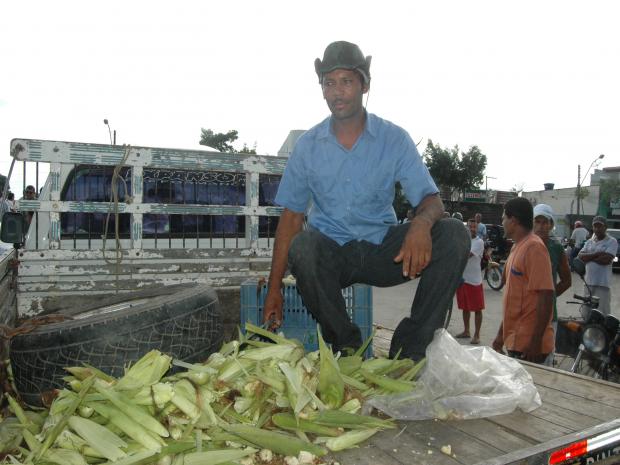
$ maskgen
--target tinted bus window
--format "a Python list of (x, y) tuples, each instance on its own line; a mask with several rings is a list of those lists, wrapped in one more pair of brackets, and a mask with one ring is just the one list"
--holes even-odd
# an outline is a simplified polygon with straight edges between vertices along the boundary
[[(110, 202), (112, 197), (111, 188), (111, 182), (114, 166), (78, 166), (73, 170), (61, 194), (61, 200), (70, 201)], [(100, 238), (104, 233), (107, 213), (80, 213), (62, 212), (61, 221), (62, 238)], [(121, 179), (118, 183), (119, 202), (125, 202), (125, 187), (131, 196), (131, 177), (129, 168), (122, 168), (120, 172)], [(121, 237), (129, 237), (130, 225), (130, 214), (119, 214), (119, 232)], [(107, 234), (108, 239), (114, 237), (115, 223), (115, 215), (110, 213)]]
[[(229, 172), (150, 169), (144, 169), (143, 203), (174, 204), (224, 205), (241, 206), (245, 205), (245, 190), (246, 180), (245, 173), (233, 173)], [(190, 236), (209, 237), (217, 236), (224, 237), (244, 237), (244, 217), (233, 215), (174, 215), (144, 214), (143, 219), (143, 237), (153, 237), (164, 234), (174, 237)]]

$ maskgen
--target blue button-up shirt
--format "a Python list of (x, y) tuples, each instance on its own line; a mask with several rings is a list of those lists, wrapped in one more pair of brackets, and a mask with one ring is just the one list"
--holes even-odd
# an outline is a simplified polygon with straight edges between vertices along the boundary
[(331, 238), (341, 245), (353, 240), (365, 240), (375, 244), (381, 243), (389, 227), (398, 223), (392, 204), (395, 194), (395, 183), (399, 181), (411, 206), (417, 206), (423, 198), (438, 191), (411, 138), (406, 131), (390, 122), (368, 113), (364, 131), (349, 151), (338, 142), (331, 127), (331, 117), (325, 120), (302, 135), (297, 142), (288, 162), (275, 199), (276, 204), (298, 213), (307, 213), (309, 225)]

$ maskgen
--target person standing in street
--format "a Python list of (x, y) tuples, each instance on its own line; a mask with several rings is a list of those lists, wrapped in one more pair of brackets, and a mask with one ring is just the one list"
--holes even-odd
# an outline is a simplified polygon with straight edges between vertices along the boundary
[[(370, 86), (370, 56), (364, 57), (358, 45), (338, 40), (327, 46), (322, 59), (315, 59), (315, 71), (331, 116), (306, 132), (299, 138), (288, 161), (274, 202), (284, 208), (277, 227), (267, 294), (264, 306), (264, 322), (275, 328), (281, 326), (283, 315), (282, 279), (288, 266), (296, 279), (297, 287), (308, 310), (319, 322), (324, 339), (331, 344), (334, 351), (359, 348), (362, 342), (360, 329), (350, 321), (341, 290), (355, 283), (384, 287), (395, 286), (420, 275), (421, 279), (411, 309), (411, 316), (403, 319), (397, 327), (391, 342), (390, 355), (421, 359), (436, 330), (442, 327), (467, 260), (470, 240), (462, 223), (452, 219), (442, 219), (444, 208), (437, 188), (408, 133), (394, 124), (366, 111), (362, 101)], [(399, 225), (392, 205), (397, 181), (403, 188), (406, 196), (416, 213), (410, 222)], [(308, 229), (302, 229), (307, 212)]]
[[(37, 200), (37, 194), (34, 186), (28, 185), (25, 189), (23, 198), (20, 200)], [(29, 226), (31, 222), (34, 215), (34, 211), (22, 211), (22, 215), (24, 216), (27, 226)]]
[(503, 298), (503, 318), (492, 346), (496, 351), (503, 353), (504, 346), (509, 356), (537, 363), (543, 363), (554, 348), (554, 333), (551, 323), (553, 312), (553, 297), (554, 287), (552, 279), (550, 256), (542, 240), (532, 232), (533, 226), (533, 211), (531, 203), (524, 197), (510, 199), (505, 205), (502, 222), (506, 236), (515, 242), (512, 248), (504, 270), (506, 282)]
[(478, 237), (484, 241), (487, 239), (487, 232), (486, 227), (484, 223), (482, 223), (482, 214), (478, 212), (478, 213), (475, 214), (475, 220), (477, 228), (477, 237)]
[(571, 265), (573, 259), (578, 256), (578, 254), (587, 240), (589, 233), (580, 220), (576, 220), (574, 224), (574, 229), (571, 235), (570, 241), (569, 243), (572, 248), (571, 251), (571, 258), (570, 256)]
[[(618, 246), (617, 240), (606, 233), (607, 229), (607, 223), (605, 218), (601, 216), (595, 216), (592, 221), (593, 233), (592, 238), (586, 241), (578, 256), (586, 265), (585, 283), (589, 286), (593, 296), (599, 297), (599, 305), (598, 310), (606, 315), (610, 315), (610, 310), (611, 292), (610, 292), (612, 269), (612, 263), (617, 254)], [(587, 296), (587, 289), (584, 290)]]
[(464, 331), (456, 336), (456, 338), (470, 338), (470, 321), (471, 313), (474, 313), (475, 327), (474, 334), (470, 342), (472, 344), (480, 344), (480, 332), (482, 321), (482, 312), (485, 307), (482, 280), (481, 262), (484, 251), (484, 243), (482, 239), (477, 236), (478, 229), (475, 218), (470, 218), (467, 223), (471, 238), (471, 245), (470, 252), (467, 264), (463, 273), (463, 282), (457, 290), (456, 295), (458, 308), (463, 311)]
[[(554, 227), (554, 213), (552, 208), (546, 204), (538, 204), (533, 208), (534, 222), (534, 232), (545, 244), (550, 257), (553, 283), (555, 287), (553, 299), (553, 312), (552, 325), (555, 335), (557, 332), (557, 298), (572, 286), (572, 278), (567, 257), (561, 244), (555, 238), (551, 237), (551, 232)], [(552, 366), (554, 357), (555, 347), (545, 362), (546, 365)]]

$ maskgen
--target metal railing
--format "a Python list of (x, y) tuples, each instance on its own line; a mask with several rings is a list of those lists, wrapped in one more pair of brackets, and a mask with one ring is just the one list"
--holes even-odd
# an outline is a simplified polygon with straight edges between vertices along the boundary
[[(279, 157), (143, 147), (133, 147), (23, 139), (14, 139), (11, 143), (11, 153), (15, 160), (23, 162), (23, 185), (27, 185), (27, 164), (35, 164), (36, 199), (21, 198), (17, 203), (21, 212), (31, 212), (32, 220), (25, 249), (101, 249), (103, 238), (115, 238), (115, 220), (119, 221), (118, 238), (123, 249), (163, 248), (224, 248), (247, 249), (254, 252), (271, 248), (278, 218), (282, 209), (273, 205), (273, 197), (287, 160)], [(41, 163), (49, 165), (49, 176), (40, 191), (39, 167)], [(117, 202), (111, 201), (113, 172), (116, 167), (118, 175), (115, 180), (119, 195)], [(107, 232), (101, 226), (107, 222)]]

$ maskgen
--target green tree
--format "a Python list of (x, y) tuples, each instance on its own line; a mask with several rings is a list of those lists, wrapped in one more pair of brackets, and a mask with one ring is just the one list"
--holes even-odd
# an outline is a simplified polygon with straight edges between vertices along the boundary
[(235, 153), (256, 154), (256, 143), (253, 148), (249, 148), (245, 142), (241, 150), (236, 150), (232, 144), (234, 142), (238, 139), (238, 130), (231, 130), (226, 133), (215, 133), (210, 129), (201, 128), (201, 136), (199, 144), (211, 147), (221, 152), (230, 153)]
[(408, 210), (413, 207), (411, 205), (405, 196), (401, 185), (398, 181), (395, 186), (395, 196), (393, 202), (393, 207), (397, 216), (397, 218), (401, 219), (405, 217)]
[(432, 177), (438, 186), (449, 191), (450, 197), (457, 192), (463, 193), (467, 190), (476, 188), (482, 184), (487, 162), (487, 157), (480, 150), (477, 146), (473, 146), (466, 152), (460, 152), (458, 145), (450, 149), (444, 149), (439, 145), (434, 143), (429, 139), (428, 143), (423, 155), (426, 164)]
[(609, 216), (608, 215), (610, 208), (610, 204), (616, 202), (620, 201), (620, 179), (604, 179), (600, 181), (599, 208), (598, 214), (605, 216)]

